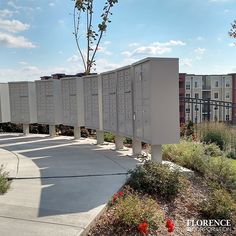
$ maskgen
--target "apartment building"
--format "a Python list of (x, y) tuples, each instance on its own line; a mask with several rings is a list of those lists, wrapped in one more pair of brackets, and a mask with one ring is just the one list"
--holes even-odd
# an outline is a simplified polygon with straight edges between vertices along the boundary
[(208, 104), (199, 104), (191, 103), (180, 101), (180, 122), (182, 123), (186, 122), (190, 120), (196, 123), (199, 123), (210, 118), (211, 121), (227, 121), (231, 122), (236, 123), (236, 108), (230, 108), (217, 105), (219, 101), (223, 101), (227, 104), (236, 103), (236, 74), (220, 75), (205, 75), (183, 74), (179, 74), (179, 97), (187, 97), (206, 100), (207, 99), (211, 100), (211, 106), (208, 106)]

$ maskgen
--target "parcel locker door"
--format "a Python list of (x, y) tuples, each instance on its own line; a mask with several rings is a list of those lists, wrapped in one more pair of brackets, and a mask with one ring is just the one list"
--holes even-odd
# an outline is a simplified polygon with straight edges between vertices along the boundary
[(140, 106), (138, 106), (136, 111), (135, 114), (135, 136), (138, 138), (142, 139), (143, 137), (143, 114), (142, 107)]
[(71, 94), (70, 97), (70, 123), (72, 124), (76, 124), (77, 122), (77, 105), (76, 96), (75, 94)]
[(92, 123), (93, 127), (98, 128), (99, 126), (99, 118), (98, 103), (98, 95), (92, 95)]
[(118, 94), (118, 100), (117, 98), (118, 107), (117, 105), (118, 113), (117, 111), (118, 119), (118, 130), (119, 132), (124, 134), (126, 130), (125, 128), (125, 124), (127, 121), (125, 118), (125, 98), (124, 94)]
[(110, 130), (110, 115), (109, 117), (110, 112), (109, 97), (109, 79), (108, 79), (104, 77), (102, 81), (102, 87), (103, 95), (102, 93), (103, 98), (102, 96), (103, 102), (103, 126), (105, 130)]
[(125, 130), (127, 131), (125, 131), (128, 136), (133, 136), (133, 117), (132, 100), (132, 95), (131, 90), (130, 92), (126, 92), (125, 95)]
[(143, 127), (143, 136), (145, 140), (151, 141), (151, 127), (150, 110), (150, 101), (151, 100), (147, 99), (143, 101), (143, 125), (142, 123)]
[(84, 98), (85, 110), (85, 125), (88, 127), (90, 127), (92, 122), (91, 118), (92, 116), (92, 101), (90, 85), (90, 78), (86, 78), (85, 80), (84, 78), (84, 90), (85, 94)]
[(110, 94), (109, 99), (110, 103), (109, 106), (109, 110), (110, 126), (110, 130), (113, 132), (117, 132), (117, 112), (116, 105), (117, 107), (116, 100), (116, 95), (117, 94), (114, 93)]
[(70, 91), (69, 84), (69, 80), (63, 80), (62, 83), (62, 87), (63, 101), (62, 99), (63, 105), (63, 119), (65, 123), (69, 123), (70, 119), (70, 93), (69, 89)]
[[(29, 123), (30, 119), (29, 108), (29, 103), (28, 96), (21, 95), (20, 97), (21, 111), (20, 110), (21, 114), (20, 112), (21, 116), (21, 119), (22, 123)], [(23, 92), (22, 94), (24, 94)]]
[(126, 69), (124, 72), (124, 84), (125, 92), (127, 92), (131, 91), (132, 88), (130, 87), (132, 86), (131, 79), (131, 69)]

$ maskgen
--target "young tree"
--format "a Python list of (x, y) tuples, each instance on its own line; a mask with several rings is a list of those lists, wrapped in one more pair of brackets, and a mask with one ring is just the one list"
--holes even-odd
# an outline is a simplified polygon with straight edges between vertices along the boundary
[(234, 38), (236, 38), (236, 20), (231, 24), (232, 26), (232, 27), (230, 31), (229, 30), (229, 35)]
[[(77, 47), (84, 66), (85, 74), (90, 74), (92, 67), (96, 65), (95, 62), (95, 56), (99, 48), (100, 43), (103, 37), (103, 36), (107, 29), (108, 23), (110, 23), (110, 17), (112, 14), (111, 10), (114, 5), (119, 2), (116, 0), (105, 0), (103, 9), (99, 19), (98, 20), (98, 25), (94, 28), (94, 0), (75, 0), (73, 19), (74, 18), (74, 34)], [(85, 24), (86, 30), (85, 28), (86, 44), (86, 52), (83, 51), (81, 47), (81, 28), (82, 20), (85, 20)]]

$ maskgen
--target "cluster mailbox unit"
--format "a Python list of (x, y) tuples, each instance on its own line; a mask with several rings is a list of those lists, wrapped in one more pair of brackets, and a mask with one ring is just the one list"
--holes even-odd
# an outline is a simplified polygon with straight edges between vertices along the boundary
[(10, 108), (9, 91), (9, 85), (6, 83), (0, 83), (0, 123), (10, 122)]
[[(80, 127), (83, 126), (97, 131), (97, 143), (100, 144), (104, 142), (104, 130), (115, 134), (116, 149), (123, 149), (123, 137), (129, 137), (133, 139), (133, 153), (138, 154), (142, 151), (141, 142), (143, 142), (151, 144), (152, 154), (152, 160), (161, 161), (161, 144), (179, 143), (179, 107), (178, 58), (147, 58), (131, 65), (97, 75), (90, 75), (82, 77), (66, 77), (59, 80), (43, 80), (32, 82), (11, 82), (7, 84), (0, 84), (0, 122), (5, 122), (10, 121), (14, 123), (22, 123), (24, 128), (24, 133), (29, 133), (29, 123), (37, 123), (49, 125), (51, 136), (55, 135), (55, 125), (60, 124), (74, 126), (75, 139), (80, 137)], [(11, 100), (9, 106), (8, 96)], [(9, 97), (8, 94), (8, 84), (9, 86)]]
[(62, 124), (62, 111), (61, 92), (60, 94), (61, 88), (61, 82), (60, 80), (56, 80), (50, 79), (52, 80), (41, 80), (35, 81), (36, 85), (37, 108), (37, 113), (38, 123), (41, 124), (45, 124), (49, 125), (49, 132), (51, 136), (54, 136), (56, 132), (55, 125)]
[(37, 123), (37, 114), (35, 83), (26, 81), (24, 82), (9, 82), (9, 94), (10, 100), (11, 122), (14, 123), (18, 123), (23, 124), (23, 128), (24, 134), (28, 134), (29, 132), (29, 124), (36, 123)]
[(178, 59), (172, 58), (147, 58), (132, 65), (134, 72), (133, 84), (134, 116), (134, 138), (138, 139), (144, 142), (151, 144), (152, 148), (152, 159), (160, 161), (161, 159), (161, 144), (179, 143), (179, 125), (178, 121), (179, 113), (178, 84)]
[(85, 125), (84, 124), (84, 94), (83, 79), (80, 77), (67, 77), (61, 79), (62, 93), (62, 106), (63, 110), (62, 115), (62, 124), (70, 126), (74, 126), (74, 135), (76, 139), (80, 139), (80, 127)]
[(168, 143), (176, 143), (179, 139), (179, 127), (177, 118), (179, 113), (178, 94), (178, 59), (170, 58), (147, 58), (129, 66), (101, 74), (102, 82), (103, 112), (103, 127), (105, 131), (116, 133), (116, 148), (120, 150), (123, 146), (123, 136), (129, 137), (133, 137), (133, 152), (136, 154), (141, 152), (141, 141), (151, 144), (152, 148), (152, 155), (155, 160), (160, 160), (161, 154), (161, 145)]
[(102, 109), (102, 88), (101, 79), (100, 75), (91, 75), (83, 77), (84, 83), (84, 109), (85, 123), (85, 127), (89, 128), (94, 129), (96, 130), (97, 138), (97, 143), (100, 144), (104, 142), (103, 127), (102, 116), (103, 118)]
[(123, 137), (133, 137), (133, 117), (132, 102), (133, 104), (132, 97), (132, 66), (128, 66), (119, 69), (101, 74), (102, 82), (103, 119), (103, 127), (105, 131), (112, 132), (116, 134), (115, 139), (116, 145), (116, 149), (123, 149)]

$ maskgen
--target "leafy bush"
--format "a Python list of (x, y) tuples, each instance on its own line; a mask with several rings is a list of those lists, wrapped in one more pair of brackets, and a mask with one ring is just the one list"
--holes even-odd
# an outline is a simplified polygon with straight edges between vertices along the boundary
[(7, 172), (3, 170), (3, 166), (0, 166), (0, 194), (3, 194), (7, 192), (7, 191), (10, 187), (10, 183), (7, 178), (8, 177), (8, 173)]
[(205, 173), (206, 178), (211, 180), (216, 183), (220, 186), (231, 192), (234, 190), (236, 190), (236, 170), (232, 165), (231, 161), (228, 159), (224, 157), (216, 157), (214, 158), (210, 158), (207, 165), (207, 169)]
[(114, 136), (113, 134), (109, 132), (105, 132), (104, 135), (104, 141), (109, 142), (114, 142), (115, 138), (115, 134)]
[(236, 153), (232, 151), (228, 152), (230, 153), (227, 153), (226, 157), (227, 155), (227, 159), (228, 158), (236, 160)]
[(199, 127), (199, 131), (201, 136), (201, 140), (206, 143), (214, 143), (218, 146), (219, 146), (221, 150), (226, 150), (229, 143), (230, 143), (230, 139), (232, 135), (232, 132), (230, 128), (224, 124), (222, 123), (207, 123), (200, 126)]
[(150, 194), (154, 194), (162, 196), (164, 199), (169, 200), (175, 197), (179, 191), (182, 185), (181, 182), (181, 175), (178, 169), (174, 169), (176, 170), (171, 170), (168, 165), (159, 164), (151, 161), (148, 161), (143, 164), (137, 167), (133, 170), (128, 172), (131, 174), (127, 184), (136, 190), (142, 191), (142, 192)]
[(219, 145), (218, 147), (215, 143), (212, 143), (204, 145), (205, 154), (212, 157), (222, 156), (223, 154), (223, 153), (219, 147)]
[(201, 205), (201, 212), (203, 216), (211, 219), (231, 219), (235, 216), (236, 212), (235, 204), (229, 193), (223, 189), (218, 189), (213, 191), (210, 195), (209, 199), (203, 201)]
[(115, 214), (116, 222), (119, 224), (124, 225), (131, 229), (137, 230), (139, 224), (146, 222), (148, 224), (148, 228), (152, 230), (157, 230), (162, 222), (163, 220), (163, 213), (160, 208), (157, 202), (151, 198), (152, 197), (146, 195), (142, 196), (138, 194), (133, 191), (129, 190), (129, 192), (125, 192), (124, 198), (119, 198), (115, 206)]
[(189, 121), (187, 124), (183, 123), (182, 125), (181, 123), (180, 130), (180, 136), (183, 137), (189, 137), (193, 135), (194, 135), (194, 125), (192, 121)]
[(220, 133), (217, 133), (213, 131), (209, 131), (208, 134), (207, 132), (203, 138), (203, 141), (207, 143), (214, 143), (218, 146), (219, 146), (220, 149), (223, 150), (225, 146), (225, 142), (223, 138)]
[(198, 172), (202, 174), (205, 172), (206, 165), (205, 160), (206, 162), (205, 148), (203, 144), (201, 143), (184, 140), (179, 143), (181, 144), (169, 145), (163, 145), (163, 158), (167, 160), (175, 162), (187, 168), (189, 168)]
[(224, 157), (222, 151), (214, 144), (205, 144), (197, 142), (187, 141), (181, 141), (180, 144), (174, 145), (163, 145), (163, 158), (177, 163), (192, 170), (196, 171), (215, 183), (220, 186), (231, 192), (236, 189), (236, 168), (232, 165), (232, 161)]

